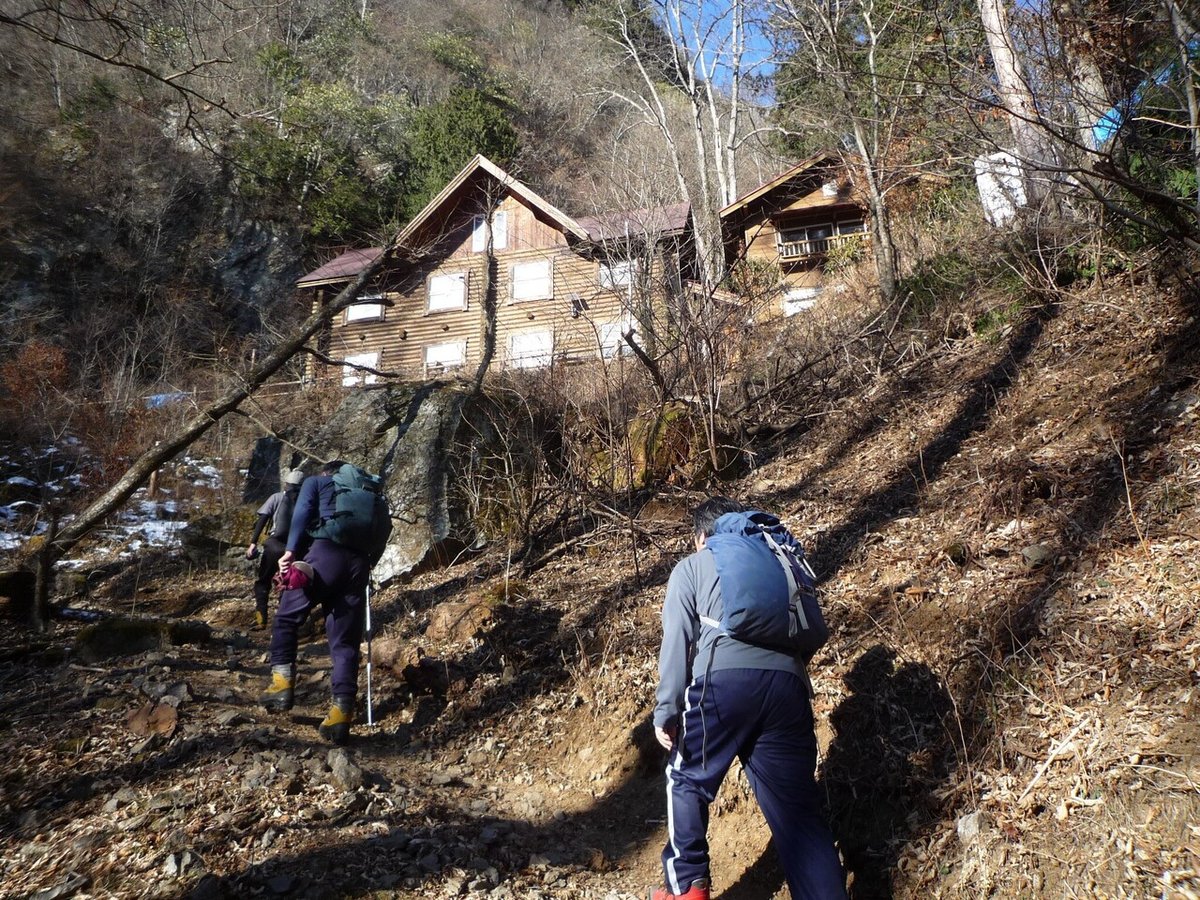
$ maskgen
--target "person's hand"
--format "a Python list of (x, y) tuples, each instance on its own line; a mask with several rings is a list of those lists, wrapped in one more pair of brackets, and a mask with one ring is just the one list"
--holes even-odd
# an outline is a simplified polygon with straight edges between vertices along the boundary
[(669, 752), (673, 750), (675, 746), (675, 740), (677, 732), (677, 725), (671, 724), (664, 726), (655, 726), (654, 730), (656, 738), (660, 744)]
[(294, 557), (293, 551), (284, 551), (279, 560), (279, 569), (281, 573), (286, 573), (291, 567)]
[(248, 547), (245, 555), (246, 559), (253, 560), (257, 555), (257, 546), (255, 542), (251, 542)]

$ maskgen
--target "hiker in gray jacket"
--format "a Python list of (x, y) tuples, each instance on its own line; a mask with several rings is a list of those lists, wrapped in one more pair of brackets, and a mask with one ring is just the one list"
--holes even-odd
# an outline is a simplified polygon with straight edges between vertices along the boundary
[[(254, 587), (255, 607), (255, 627), (261, 629), (267, 625), (268, 601), (274, 577), (278, 571), (278, 563), (285, 550), (293, 513), (300, 486), (305, 477), (300, 469), (290, 471), (285, 480), (284, 489), (271, 495), (257, 511), (258, 518), (245, 555), (248, 560), (259, 558), (259, 564)], [(267, 537), (260, 546), (259, 539), (265, 530)]]
[(725, 497), (713, 497), (701, 504), (693, 514), (695, 552), (678, 563), (670, 576), (662, 614), (663, 636), (659, 661), (660, 680), (653, 717), (656, 738), (670, 752), (667, 768), (668, 840), (662, 856), (666, 887), (653, 892), (651, 900), (708, 900), (711, 892), (707, 836), (708, 808), (735, 756), (740, 759), (769, 826), (793, 898), (844, 900), (844, 875), (823, 811), (814, 775), (817, 749), (803, 656), (737, 640), (722, 631), (722, 592), (714, 553), (706, 547), (719, 517), (744, 511), (742, 505)]

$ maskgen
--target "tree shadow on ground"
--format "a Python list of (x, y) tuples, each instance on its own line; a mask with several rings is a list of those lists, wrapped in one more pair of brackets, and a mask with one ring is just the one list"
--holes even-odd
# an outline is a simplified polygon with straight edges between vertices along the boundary
[[(857, 897), (890, 897), (890, 872), (899, 851), (921, 817), (913, 818), (913, 801), (947, 777), (954, 766), (954, 744), (941, 717), (949, 707), (949, 695), (931, 670), (921, 664), (906, 664), (895, 670), (895, 651), (879, 645), (867, 652), (846, 678), (849, 695), (829, 717), (838, 733), (819, 774), (829, 801), (831, 824)], [(922, 492), (973, 435), (987, 427), (1001, 398), (1007, 393), (1058, 307), (1048, 303), (1013, 333), (1004, 356), (962, 389), (963, 398), (954, 417), (880, 488), (863, 497), (836, 528), (822, 535), (811, 551), (823, 582), (845, 566), (865, 535), (917, 506)], [(751, 900), (750, 880), (781, 887), (784, 877), (770, 848), (724, 895), (732, 900)], [(778, 493), (774, 499), (779, 506), (800, 497), (812, 476)], [(910, 760), (908, 753), (922, 757), (920, 777)], [(849, 452), (850, 444), (844, 441), (839, 452)]]
[[(964, 649), (943, 678), (922, 664), (901, 662), (903, 650), (877, 641), (860, 657), (846, 677), (847, 697), (829, 716), (835, 735), (819, 774), (830, 806), (830, 821), (851, 878), (850, 896), (859, 900), (891, 897), (896, 862), (906, 846), (945, 812), (934, 790), (947, 780), (961, 759), (978, 759), (994, 733), (987, 711), (1006, 660), (1043, 636), (1042, 613), (1059, 588), (1063, 571), (1051, 564), (1029, 574), (1021, 588), (970, 612), (956, 626)], [(1175, 389), (1194, 384), (1200, 348), (1184, 325), (1158, 342), (1159, 364), (1155, 373), (1111, 391), (1095, 411), (1099, 420), (1116, 423), (1110, 452), (1088, 453), (1070, 476), (1079, 493), (1057, 498), (1056, 557), (1070, 567), (1103, 535), (1113, 531), (1126, 510), (1127, 484), (1156, 478), (1154, 446), (1168, 440), (1168, 430), (1161, 428), (1161, 406)], [(813, 554), (827, 579), (844, 566), (865, 535), (902, 512), (918, 507), (922, 487), (937, 476), (969, 436), (986, 426), (992, 410), (1014, 380), (1017, 363), (1026, 357), (1042, 327), (1037, 321), (1018, 334), (1010, 357), (966, 390), (962, 410), (939, 437), (925, 447), (914, 464), (885, 487), (860, 501), (842, 525), (823, 536)], [(784, 878), (770, 849), (721, 897), (744, 900), (762, 896), (751, 884), (781, 887)], [(861, 637), (886, 630), (879, 621), (863, 626)]]

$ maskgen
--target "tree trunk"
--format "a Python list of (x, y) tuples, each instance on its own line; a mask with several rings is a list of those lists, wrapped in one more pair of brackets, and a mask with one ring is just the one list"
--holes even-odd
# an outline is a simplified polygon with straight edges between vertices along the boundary
[(1070, 85), (1072, 111), (1080, 145), (1089, 150), (1095, 149), (1093, 134), (1095, 125), (1111, 106), (1103, 76), (1097, 61), (1097, 52), (1091, 30), (1088, 25), (1086, 10), (1080, 0), (1057, 0), (1052, 7), (1052, 14), (1062, 42), (1063, 57), (1067, 66)]
[(885, 302), (889, 302), (896, 296), (898, 277), (897, 253), (890, 226), (890, 213), (885, 195), (879, 180), (876, 160), (866, 139), (861, 123), (856, 121), (853, 130), (862, 165), (862, 170), (866, 183), (868, 205), (871, 213), (872, 247), (881, 296)]
[(483, 312), (481, 355), (474, 379), (473, 391), (476, 395), (481, 391), (484, 378), (495, 355), (497, 332), (497, 274), (498, 266), (495, 254), (493, 226), (496, 205), (492, 205), (486, 215), (486, 238), (482, 312)]
[(977, 0), (997, 79), (997, 92), (1002, 106), (1008, 114), (1010, 128), (1016, 147), (1016, 154), (1023, 169), (1027, 202), (1036, 208), (1046, 194), (1044, 183), (1033, 174), (1045, 166), (1047, 159), (1038, 132), (1039, 117), (1034, 99), (1023, 72), (1009, 29), (1007, 11), (1002, 0)]
[[(1193, 38), (1193, 33), (1186, 23), (1176, 0), (1165, 0), (1170, 16), (1179, 51), (1182, 78), (1189, 114), (1189, 132), (1193, 161), (1193, 169), (1196, 175), (1196, 184), (1200, 187), (1200, 99), (1197, 95), (1196, 80), (1197, 74), (1188, 50), (1188, 44)], [(1200, 228), (1200, 192), (1197, 192), (1195, 208), (1198, 228)]]

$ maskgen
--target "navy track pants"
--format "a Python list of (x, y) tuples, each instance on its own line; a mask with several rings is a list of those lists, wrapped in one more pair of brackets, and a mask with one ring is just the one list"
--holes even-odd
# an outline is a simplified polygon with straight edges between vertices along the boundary
[(666, 882), (671, 893), (684, 894), (695, 880), (710, 877), (707, 833), (709, 807), (735, 756), (740, 759), (772, 835), (793, 899), (800, 900), (839, 900), (846, 897), (844, 874), (823, 811), (814, 775), (817, 749), (810, 702), (804, 681), (794, 673), (759, 669), (721, 669), (695, 680), (689, 687), (677, 741), (667, 765), (668, 841), (662, 856)]
[(304, 558), (314, 569), (314, 581), (305, 589), (282, 591), (274, 622), (270, 651), (271, 665), (290, 665), (296, 662), (299, 629), (314, 606), (320, 605), (326, 615), (326, 631), (331, 659), (332, 693), (334, 697), (352, 697), (356, 696), (361, 643), (365, 624), (365, 594), (370, 572), (369, 563), (364, 556), (328, 540), (318, 539), (313, 542)]

